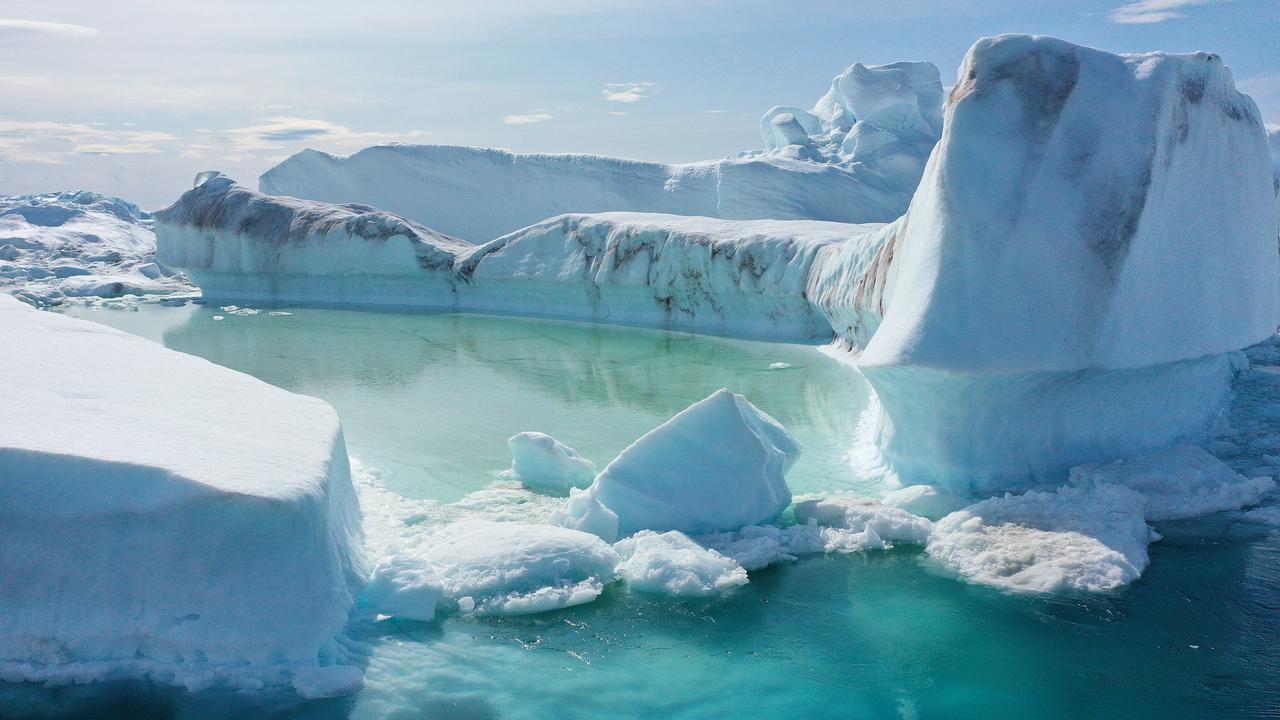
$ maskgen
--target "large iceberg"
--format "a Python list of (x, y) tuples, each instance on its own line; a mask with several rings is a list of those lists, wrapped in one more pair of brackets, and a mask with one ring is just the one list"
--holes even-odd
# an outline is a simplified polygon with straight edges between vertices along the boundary
[(936, 148), (909, 211), (870, 245), (851, 243), (812, 277), (810, 296), (825, 306), (841, 339), (862, 351), (856, 360), (877, 394), (882, 413), (879, 443), (891, 465), (914, 478), (967, 486), (998, 486), (1025, 476), (1061, 477), (1070, 465), (1123, 455), (1201, 432), (1220, 410), (1236, 360), (1222, 354), (1260, 341), (1275, 332), (1280, 305), (1272, 175), (1259, 113), (1251, 100), (1238, 92), (1220, 58), (1210, 53), (1114, 55), (1043, 37), (1005, 36), (980, 41), (968, 52), (946, 106), (946, 133)]
[(155, 242), (150, 214), (124, 200), (84, 191), (0, 197), (0, 289), (37, 306), (57, 305), (71, 298), (99, 297), (112, 298), (127, 295), (164, 294), (195, 291), (183, 275), (154, 259)]
[(937, 68), (925, 62), (902, 62), (884, 66), (855, 64), (834, 79), (829, 90), (810, 111), (786, 107), (773, 107), (760, 121), (764, 151), (742, 153), (739, 157), (676, 165), (579, 154), (518, 154), (496, 149), (427, 145), (379, 145), (342, 158), (313, 150), (303, 150), (261, 175), (260, 191), (334, 203), (365, 203), (473, 242), (484, 242), (558, 214), (630, 211), (732, 219), (820, 220), (857, 223), (890, 221), (905, 210), (932, 147), (941, 135), (942, 86)]
[(342, 430), (336, 413), (325, 402), (280, 390), (248, 376), (93, 323), (37, 310), (0, 294), (0, 322), (6, 343), (0, 361), (6, 396), (0, 406), (0, 677), (9, 680), (79, 682), (102, 678), (140, 677), (195, 689), (217, 685), (244, 688), (293, 682), (309, 692), (329, 680), (353, 678), (333, 637), (343, 628), (365, 575), (359, 508), (353, 491)]
[(210, 301), (309, 303), (454, 308), (683, 329), (722, 334), (792, 340), (828, 340), (832, 333), (822, 310), (805, 295), (812, 265), (851, 237), (872, 232), (877, 227), (810, 221), (732, 221), (681, 216), (628, 213), (559, 216), (477, 246), (369, 207), (327, 204), (255, 193), (220, 174), (211, 175), (155, 216), (158, 254), (164, 261), (185, 269)]

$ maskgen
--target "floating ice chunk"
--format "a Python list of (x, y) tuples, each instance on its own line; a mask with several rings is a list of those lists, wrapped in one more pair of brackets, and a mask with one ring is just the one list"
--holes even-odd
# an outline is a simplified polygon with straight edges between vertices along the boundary
[(784, 362), (772, 362), (768, 367), (772, 370), (788, 369), (792, 367), (792, 365), (788, 363)]
[(543, 433), (535, 432), (522, 432), (510, 438), (507, 442), (513, 456), (510, 475), (532, 489), (558, 491), (565, 491), (573, 487), (581, 488), (590, 485), (597, 472), (595, 465), (590, 461), (582, 457), (572, 448)]
[(594, 491), (571, 488), (567, 503), (550, 516), (549, 522), (568, 528), (590, 533), (611, 542), (617, 538), (619, 533), (619, 521), (617, 513), (602, 504)]
[(1243, 512), (1238, 515), (1237, 519), (1244, 522), (1280, 527), (1280, 506), (1274, 505), (1270, 505)]
[(535, 613), (578, 605), (594, 600), (612, 578), (619, 556), (610, 546), (592, 534), (555, 526), (524, 523), (465, 520), (437, 529), (421, 548), (421, 559), (431, 566), (442, 583), (445, 596), (457, 603), (460, 611), (482, 615), (513, 615)]
[(934, 524), (926, 551), (941, 563), (969, 581), (1015, 591), (1056, 592), (1070, 590), (1109, 591), (1137, 579), (1148, 563), (1147, 546), (1153, 535), (1143, 519), (1145, 499), (1135, 491), (1115, 485), (1102, 485), (1090, 488), (1069, 487), (1055, 492), (1031, 492), (988, 499), (953, 513)]
[(381, 614), (409, 620), (434, 621), (436, 607), (443, 594), (442, 584), (430, 567), (418, 559), (405, 555), (383, 557), (375, 566), (369, 583), (363, 592), (363, 599)]
[(882, 499), (883, 504), (903, 509), (910, 513), (935, 520), (968, 505), (970, 501), (943, 488), (931, 485), (912, 485), (887, 493)]
[(274, 317), (282, 317), (294, 315), (292, 312), (284, 311), (270, 311), (267, 316)]
[(897, 507), (887, 505), (875, 500), (842, 496), (802, 500), (796, 503), (794, 511), (797, 520), (802, 523), (813, 522), (827, 530), (837, 530), (842, 532), (824, 533), (824, 543), (828, 551), (844, 550), (883, 549), (896, 542), (923, 545), (928, 540), (932, 525), (929, 520)]
[(799, 456), (800, 444), (786, 429), (741, 396), (722, 389), (687, 408), (630, 445), (599, 474), (589, 489), (572, 497), (561, 517), (579, 527), (602, 525), (595, 519), (604, 513), (594, 503), (617, 515), (617, 532), (624, 537), (643, 529), (672, 530), (693, 534), (723, 531), (770, 521), (789, 505), (792, 496), (783, 477)]
[(1105, 485), (1120, 485), (1136, 491), (1145, 498), (1145, 519), (1151, 521), (1184, 519), (1222, 511), (1235, 510), (1259, 502), (1264, 495), (1276, 486), (1270, 477), (1246, 478), (1201, 448), (1194, 446), (1181, 446), (1173, 448), (1148, 452), (1109, 463), (1078, 466), (1071, 470), (1069, 481), (1073, 486), (1094, 487)]
[(707, 534), (696, 537), (699, 543), (732, 559), (748, 571), (754, 571), (778, 562), (796, 560), (799, 556), (823, 552), (823, 545), (818, 528), (814, 526), (793, 526), (782, 528), (772, 525), (752, 525), (733, 531)]
[(747, 571), (733, 560), (711, 549), (705, 548), (678, 531), (660, 533), (642, 531), (616, 543), (614, 548), (622, 559), (617, 568), (618, 575), (635, 589), (647, 592), (664, 593), (676, 596), (706, 597), (748, 583)]

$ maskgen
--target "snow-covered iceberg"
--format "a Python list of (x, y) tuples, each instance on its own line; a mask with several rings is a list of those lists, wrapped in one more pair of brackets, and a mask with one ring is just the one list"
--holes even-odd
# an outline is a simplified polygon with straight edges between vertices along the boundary
[(0, 291), (11, 293), (36, 306), (58, 305), (70, 298), (95, 297), (113, 298), (125, 295), (166, 294), (195, 291), (182, 274), (154, 260), (155, 239), (151, 227), (151, 215), (126, 201), (85, 191), (4, 197), (0, 197)]
[(1275, 332), (1280, 306), (1272, 176), (1260, 115), (1250, 98), (1239, 93), (1220, 58), (1210, 53), (1115, 55), (1044, 37), (1005, 36), (978, 41), (966, 57), (946, 106), (946, 127), (906, 216), (884, 230), (871, 261), (867, 244), (849, 244), (812, 279), (810, 296), (826, 307), (838, 335), (862, 351), (856, 361), (876, 391), (883, 414), (879, 443), (892, 465), (916, 479), (981, 486), (1032, 475), (1061, 477), (1069, 465), (1123, 455), (1201, 432), (1221, 406), (1235, 361), (1222, 355), (1263, 339)]
[[(358, 504), (351, 483), (343, 433), (336, 413), (325, 402), (280, 390), (248, 376), (100, 325), (34, 309), (0, 294), (0, 320), (6, 347), (0, 358), (5, 397), (0, 404), (0, 677), (10, 680), (78, 682), (102, 678), (138, 677), (195, 688), (223, 685), (244, 688), (297, 681), (312, 690), (343, 657), (332, 640), (345, 623), (365, 573)], [(332, 677), (351, 678), (347, 667)]]
[(579, 455), (574, 449), (543, 433), (535, 432), (521, 432), (506, 441), (513, 455), (512, 465), (507, 475), (518, 480), (527, 487), (536, 490), (564, 492), (573, 487), (586, 487), (592, 482), (597, 472), (596, 466), (589, 460)]
[(519, 154), (496, 149), (431, 145), (379, 145), (342, 157), (307, 149), (263, 173), (258, 186), (263, 193), (338, 203), (364, 203), (478, 244), (559, 214), (622, 211), (685, 215), (736, 220), (758, 219), (815, 220), (858, 223), (891, 221), (905, 210), (932, 147), (941, 134), (942, 87), (936, 66), (921, 61), (879, 66), (853, 65), (834, 79), (829, 90), (810, 111), (784, 107), (773, 107), (760, 122), (765, 151), (745, 152), (738, 157), (676, 165), (579, 154)]
[(811, 267), (848, 238), (874, 232), (876, 227), (808, 221), (732, 221), (671, 215), (612, 213), (556, 217), (478, 246), (365, 206), (336, 205), (258, 194), (219, 174), (206, 177), (171, 206), (155, 214), (158, 257), (185, 270), (202, 289), (207, 300), (219, 302), (276, 302), (450, 308), (693, 330), (712, 333), (791, 340), (826, 340), (832, 335), (822, 310), (805, 297)]
[(663, 531), (672, 530), (693, 534), (732, 530), (773, 520), (791, 503), (791, 494), (784, 477), (799, 456), (800, 445), (787, 430), (740, 395), (722, 389), (682, 411), (629, 446), (602, 471), (586, 491), (575, 491), (553, 522), (596, 534), (609, 541), (645, 530)]

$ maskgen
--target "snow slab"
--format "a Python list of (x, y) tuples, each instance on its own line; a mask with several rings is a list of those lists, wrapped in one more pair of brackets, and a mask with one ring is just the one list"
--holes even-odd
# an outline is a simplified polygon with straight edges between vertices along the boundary
[(0, 578), (0, 675), (10, 680), (76, 682), (133, 676), (186, 687), (287, 685), (299, 671), (314, 679), (347, 670), (331, 668), (342, 659), (332, 640), (345, 623), (365, 575), (359, 509), (352, 486), (341, 425), (333, 408), (319, 400), (290, 393), (251, 377), (103, 326), (32, 308), (0, 294), (0, 321), (6, 344), (0, 360), (6, 402), (0, 404)]
[(565, 492), (574, 487), (586, 487), (592, 482), (597, 472), (595, 465), (589, 460), (580, 456), (574, 449), (543, 433), (535, 432), (522, 432), (508, 439), (507, 443), (513, 455), (512, 465), (507, 474), (531, 489), (555, 492)]
[(787, 430), (740, 395), (721, 389), (671, 418), (630, 445), (601, 472), (587, 490), (572, 494), (565, 508), (552, 521), (596, 533), (610, 541), (645, 529), (659, 531), (676, 530), (689, 534), (725, 531), (770, 521), (778, 516), (792, 501), (784, 476), (799, 456), (800, 444)]

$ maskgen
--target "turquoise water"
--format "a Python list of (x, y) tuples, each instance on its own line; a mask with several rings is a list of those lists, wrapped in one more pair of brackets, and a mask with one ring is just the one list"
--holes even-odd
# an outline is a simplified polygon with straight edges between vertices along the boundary
[[(1214, 518), (1159, 527), (1167, 539), (1151, 547), (1151, 568), (1132, 586), (1101, 596), (1025, 597), (961, 583), (938, 570), (916, 549), (803, 559), (753, 573), (746, 588), (714, 601), (677, 601), (610, 587), (597, 602), (568, 610), (523, 618), (364, 623), (351, 628), (351, 648), (367, 661), (366, 690), (353, 698), (307, 703), (295, 699), (210, 692), (194, 696), (135, 684), (52, 689), (9, 686), (0, 697), (0, 717), (76, 712), (86, 716), (231, 716), (399, 718), (982, 718), (1211, 718), (1280, 716), (1280, 533)], [(381, 471), (382, 482), (404, 496), (451, 501), (491, 483), (510, 460), (504, 439), (521, 430), (547, 431), (602, 465), (637, 436), (721, 385), (742, 393), (793, 430), (805, 446), (803, 459), (788, 477), (795, 491), (874, 490), (848, 457), (868, 390), (856, 374), (811, 348), (659, 332), (465, 315), (406, 315), (301, 309), (293, 315), (213, 318), (217, 309), (143, 307), (138, 313), (82, 309), (72, 311), (333, 403), (342, 415), (352, 455)]]

